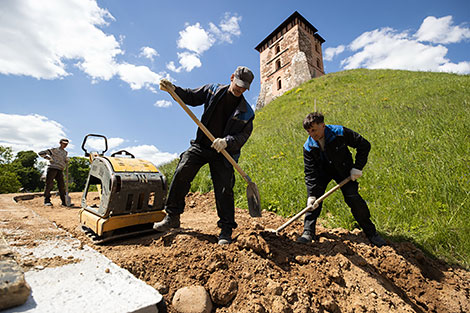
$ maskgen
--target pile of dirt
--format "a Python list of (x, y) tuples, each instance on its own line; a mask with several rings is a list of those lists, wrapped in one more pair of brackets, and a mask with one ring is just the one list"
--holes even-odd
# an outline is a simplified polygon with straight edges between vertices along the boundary
[[(236, 219), (239, 226), (234, 232), (235, 243), (221, 247), (217, 242), (218, 229), (213, 193), (188, 195), (186, 211), (181, 217), (181, 228), (162, 234), (154, 234), (107, 243), (101, 246), (94, 245), (82, 232), (78, 224), (78, 205), (71, 208), (60, 207), (60, 199), (53, 198), (54, 207), (44, 207), (42, 197), (21, 201), (21, 205), (29, 206), (38, 214), (48, 219), (105, 255), (116, 263), (158, 290), (165, 296), (169, 312), (174, 312), (171, 301), (176, 291), (185, 286), (199, 285), (205, 287), (214, 302), (214, 312), (461, 312), (470, 312), (470, 271), (429, 257), (409, 242), (392, 242), (381, 248), (371, 246), (362, 232), (318, 227), (319, 241), (309, 244), (299, 244), (294, 240), (302, 231), (302, 221), (295, 222), (278, 236), (267, 230), (277, 228), (287, 220), (269, 212), (263, 212), (262, 218), (251, 218), (247, 211), (236, 209)], [(78, 204), (82, 194), (72, 193), (72, 202)], [(28, 215), (16, 222), (19, 227), (28, 220)], [(34, 238), (26, 239), (23, 244), (34, 244)]]

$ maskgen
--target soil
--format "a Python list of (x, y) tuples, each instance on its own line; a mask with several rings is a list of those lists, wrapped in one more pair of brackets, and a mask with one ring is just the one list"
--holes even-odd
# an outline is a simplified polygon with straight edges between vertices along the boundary
[[(433, 312), (470, 312), (470, 272), (463, 268), (429, 257), (410, 242), (390, 242), (382, 248), (373, 247), (360, 230), (329, 229), (318, 226), (319, 241), (308, 244), (295, 243), (302, 230), (301, 220), (295, 222), (277, 235), (268, 230), (277, 228), (288, 220), (265, 210), (262, 218), (251, 218), (246, 210), (236, 209), (236, 219), (239, 226), (234, 232), (235, 243), (222, 246), (217, 244), (218, 227), (213, 194), (188, 194), (185, 213), (181, 215), (181, 228), (162, 234), (157, 233), (96, 245), (82, 232), (78, 222), (78, 216), (81, 193), (71, 193), (72, 202), (77, 204), (70, 208), (61, 207), (58, 197), (52, 197), (53, 207), (44, 207), (42, 197), (20, 201), (18, 205), (32, 208), (35, 213), (47, 219), (88, 245), (99, 251), (117, 264), (160, 291), (164, 296), (169, 312), (175, 312), (171, 305), (172, 298), (177, 290), (183, 287), (197, 285), (205, 287), (214, 302), (213, 312)], [(21, 244), (32, 246), (42, 231), (38, 227), (37, 234), (22, 239)], [(41, 266), (59, 265), (74, 260), (42, 260)], [(27, 214), (15, 222), (18, 230), (32, 217)]]

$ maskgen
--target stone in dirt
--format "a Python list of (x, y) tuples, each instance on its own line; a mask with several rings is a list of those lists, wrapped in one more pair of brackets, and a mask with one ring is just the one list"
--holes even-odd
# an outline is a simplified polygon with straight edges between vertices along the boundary
[(0, 310), (15, 307), (24, 304), (27, 300), (30, 294), (31, 290), (30, 286), (26, 283), (23, 272), (17, 263), (12, 253), (8, 248), (2, 237), (0, 243)]
[(173, 298), (172, 303), (173, 308), (179, 313), (210, 313), (212, 310), (212, 303), (208, 293), (203, 286), (188, 286), (177, 290)]
[(234, 276), (226, 271), (222, 271), (212, 274), (209, 279), (208, 285), (211, 297), (214, 303), (221, 305), (225, 305), (229, 303), (236, 295), (238, 290), (238, 285), (237, 281)]

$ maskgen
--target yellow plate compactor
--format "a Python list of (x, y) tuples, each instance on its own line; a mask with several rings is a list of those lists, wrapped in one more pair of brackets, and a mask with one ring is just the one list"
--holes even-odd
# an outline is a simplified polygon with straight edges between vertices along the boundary
[[(153, 231), (153, 223), (161, 221), (165, 216), (163, 209), (167, 191), (167, 182), (163, 174), (149, 161), (134, 158), (132, 154), (124, 150), (113, 153), (110, 158), (104, 155), (108, 148), (106, 136), (90, 134), (83, 139), (82, 148), (91, 163), (88, 177), (81, 201), (80, 222), (85, 233), (96, 243), (101, 243), (119, 238)], [(99, 137), (104, 142), (105, 148), (102, 152), (88, 152), (85, 146), (89, 137)]]

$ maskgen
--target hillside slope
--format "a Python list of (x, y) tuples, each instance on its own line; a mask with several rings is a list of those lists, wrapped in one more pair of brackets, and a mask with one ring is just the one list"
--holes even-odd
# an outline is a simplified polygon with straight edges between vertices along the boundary
[[(306, 195), (303, 172), (302, 146), (308, 136), (302, 127), (302, 119), (315, 108), (325, 114), (327, 124), (340, 124), (357, 131), (372, 143), (372, 149), (363, 175), (360, 179), (360, 192), (369, 205), (373, 220), (382, 234), (393, 240), (407, 240), (416, 243), (428, 253), (470, 267), (470, 76), (448, 74), (389, 70), (365, 70), (361, 69), (330, 74), (312, 80), (278, 98), (256, 113), (253, 134), (243, 149), (240, 164), (258, 186), (261, 194), (263, 208), (283, 216), (291, 216), (305, 207)], [(325, 201), (322, 217), (327, 227), (343, 227), (352, 231), (356, 224), (342, 198), (341, 193), (336, 193)], [(207, 168), (195, 180), (192, 190), (206, 192), (212, 188)], [(246, 209), (245, 183), (237, 174), (236, 193), (236, 205)], [(171, 180), (172, 166), (163, 170)]]

